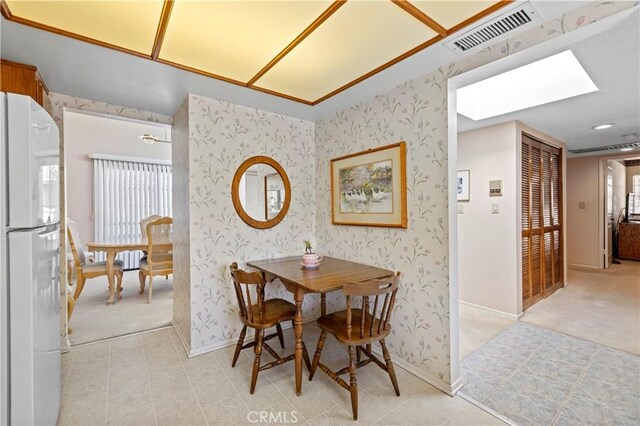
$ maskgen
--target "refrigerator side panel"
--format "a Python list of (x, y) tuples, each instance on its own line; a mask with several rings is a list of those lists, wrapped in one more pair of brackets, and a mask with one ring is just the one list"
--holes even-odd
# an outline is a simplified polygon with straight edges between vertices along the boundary
[(9, 227), (14, 229), (19, 228), (29, 228), (59, 222), (59, 216), (59, 135), (57, 126), (47, 112), (29, 97), (15, 94), (7, 94), (7, 117), (8, 141), (7, 145), (8, 167), (8, 181)]
[(60, 403), (60, 354), (58, 336), (59, 310), (59, 226), (50, 226), (27, 232), (10, 232), (8, 241), (9, 261), (11, 358), (10, 380), (11, 404), (11, 424), (56, 424)]
[(9, 371), (8, 346), (9, 333), (8, 322), (8, 296), (7, 289), (8, 283), (7, 276), (8, 272), (7, 267), (8, 257), (6, 244), (7, 238), (7, 223), (6, 210), (7, 204), (6, 183), (6, 127), (5, 123), (6, 117), (6, 95), (0, 92), (0, 425), (7, 425), (9, 420), (9, 396), (8, 389), (9, 383), (8, 379)]

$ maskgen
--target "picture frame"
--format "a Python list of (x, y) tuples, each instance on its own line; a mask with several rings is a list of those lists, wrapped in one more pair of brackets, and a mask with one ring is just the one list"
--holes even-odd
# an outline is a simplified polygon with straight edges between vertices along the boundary
[(457, 191), (457, 201), (470, 201), (470, 170), (459, 170), (457, 173), (457, 179), (456, 183)]
[(339, 157), (330, 160), (332, 224), (337, 225), (366, 226), (402, 228), (407, 228), (406, 173), (406, 143), (402, 141), (397, 143)]

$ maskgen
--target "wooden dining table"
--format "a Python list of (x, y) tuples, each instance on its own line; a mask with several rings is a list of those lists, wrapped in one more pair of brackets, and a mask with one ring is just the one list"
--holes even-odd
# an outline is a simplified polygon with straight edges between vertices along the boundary
[(301, 267), (302, 256), (289, 257), (247, 262), (247, 265), (264, 272), (268, 281), (272, 281), (277, 278), (281, 281), (287, 290), (293, 293), (296, 307), (296, 313), (294, 322), (295, 342), (295, 380), (296, 394), (301, 396), (302, 383), (303, 335), (303, 313), (302, 308), (304, 295), (310, 293), (321, 293), (321, 314), (326, 315), (326, 293), (342, 289), (346, 283), (358, 282), (388, 277), (394, 275), (393, 271), (388, 270), (368, 265), (325, 256), (318, 269), (305, 269)]
[(93, 252), (106, 252), (106, 268), (109, 287), (109, 295), (108, 304), (112, 304), (115, 300), (116, 296), (114, 263), (116, 255), (121, 252), (130, 251), (144, 250), (148, 248), (148, 244), (143, 242), (127, 243), (107, 243), (91, 242), (86, 244), (87, 250)]

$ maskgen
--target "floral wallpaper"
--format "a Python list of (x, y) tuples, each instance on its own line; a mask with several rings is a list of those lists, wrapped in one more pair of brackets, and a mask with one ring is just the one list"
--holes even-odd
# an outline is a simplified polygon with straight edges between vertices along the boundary
[[(56, 123), (60, 133), (60, 203), (61, 207), (60, 224), (60, 241), (61, 253), (66, 253), (67, 240), (66, 227), (66, 198), (65, 167), (65, 154), (63, 124), (64, 108), (70, 108), (78, 110), (94, 112), (161, 123), (172, 124), (172, 117), (164, 115), (116, 105), (50, 92), (48, 96), (44, 101), (44, 106)], [(67, 334), (68, 323), (67, 318), (66, 288), (62, 284), (68, 282), (65, 256), (61, 256), (60, 266), (61, 300), (61, 350), (68, 350), (70, 346)]]
[[(447, 82), (448, 78), (560, 35), (632, 6), (631, 2), (594, 2), (488, 48), (469, 57), (442, 67), (427, 75), (398, 85), (395, 89), (316, 122), (316, 236), (321, 253), (367, 263), (403, 272), (402, 282), (393, 316), (394, 331), (388, 339), (388, 346), (393, 355), (413, 365), (437, 382), (451, 384), (458, 378), (451, 376), (450, 350), (449, 243), (447, 163), (448, 159), (447, 114)], [(401, 141), (407, 141), (407, 204), (409, 221), (407, 230), (331, 225), (329, 162), (332, 158)]]
[[(242, 268), (250, 260), (302, 254), (304, 239), (315, 239), (315, 155), (313, 123), (194, 95), (188, 96), (189, 127), (188, 155), (189, 161), (190, 270), (191, 294), (191, 350), (224, 343), (236, 337), (242, 327), (237, 317), (237, 303), (231, 284), (228, 266), (236, 260)], [(256, 155), (266, 155), (278, 161), (283, 167), (291, 182), (292, 194), (289, 212), (280, 224), (268, 230), (258, 230), (246, 225), (236, 213), (231, 200), (231, 182), (236, 169), (245, 159)], [(313, 297), (305, 297), (305, 315), (314, 315), (320, 308)], [(281, 285), (268, 286), (272, 293), (293, 300)]]

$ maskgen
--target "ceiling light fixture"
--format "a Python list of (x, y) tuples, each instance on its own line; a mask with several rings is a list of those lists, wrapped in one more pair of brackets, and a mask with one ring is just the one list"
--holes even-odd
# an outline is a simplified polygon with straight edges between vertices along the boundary
[(164, 140), (160, 139), (157, 137), (150, 134), (144, 134), (138, 137), (144, 142), (144, 143), (148, 145), (152, 145), (157, 142), (164, 143), (171, 143), (171, 141)]
[(592, 92), (599, 90), (570, 49), (563, 52), (526, 65), (464, 87), (457, 90), (457, 112), (476, 121), (557, 101)]
[(591, 126), (592, 131), (593, 130), (602, 130), (610, 128), (616, 125), (613, 123), (606, 123), (604, 124), (597, 125)]
[(621, 137), (626, 140), (632, 140), (638, 137), (639, 136), (635, 133), (631, 134), (626, 134)]

